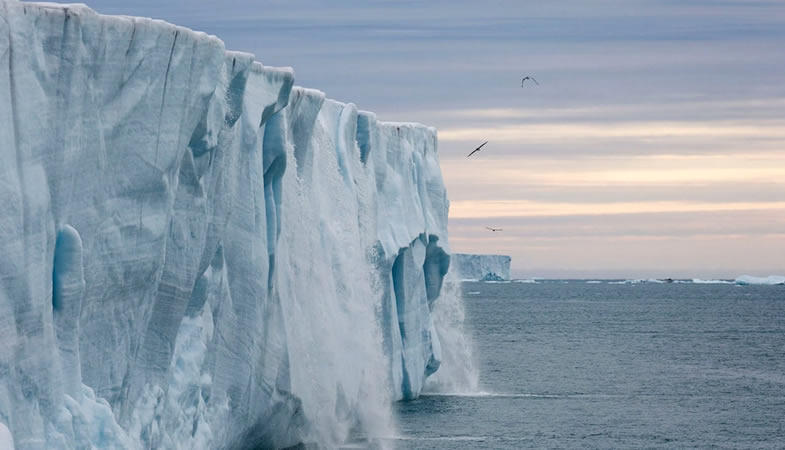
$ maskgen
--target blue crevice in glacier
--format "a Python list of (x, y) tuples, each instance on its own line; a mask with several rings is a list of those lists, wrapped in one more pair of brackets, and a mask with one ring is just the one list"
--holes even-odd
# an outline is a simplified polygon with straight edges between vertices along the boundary
[(368, 157), (372, 147), (372, 137), (375, 132), (375, 125), (376, 119), (375, 115), (363, 111), (358, 114), (356, 129), (357, 141), (360, 151), (360, 157), (363, 164), (367, 163)]
[(443, 281), (448, 271), (450, 264), (450, 256), (438, 243), (439, 237), (430, 235), (428, 241), (425, 258), (422, 269), (424, 274), (426, 291), (429, 307), (432, 311), (433, 302), (439, 297)]
[(78, 341), (79, 337), (79, 317), (81, 313), (81, 305), (85, 287), (84, 273), (82, 261), (82, 242), (78, 232), (72, 226), (64, 225), (58, 230), (55, 246), (53, 266), (52, 293), (53, 316), (58, 348), (61, 358), (64, 391), (68, 396), (77, 397), (81, 390), (81, 373)]

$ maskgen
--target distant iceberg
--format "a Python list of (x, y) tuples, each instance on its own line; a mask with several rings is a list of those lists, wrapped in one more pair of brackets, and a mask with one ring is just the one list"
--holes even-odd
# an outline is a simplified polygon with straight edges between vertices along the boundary
[(773, 275), (766, 277), (757, 277), (744, 275), (736, 278), (734, 282), (738, 285), (785, 285), (785, 276), (779, 276)]
[[(666, 283), (687, 284), (707, 284), (750, 285), (774, 285), (785, 284), (785, 276), (772, 276), (764, 277), (740, 276), (734, 280), (714, 279), (702, 279), (698, 278), (688, 279), (641, 279), (619, 280), (608, 281), (607, 284), (639, 284), (643, 283), (660, 284)], [(600, 281), (587, 281), (587, 283), (597, 283)]]
[(695, 278), (691, 280), (691, 283), (696, 284), (734, 284), (734, 282), (733, 281), (717, 279), (705, 279)]
[(651, 278), (648, 279), (635, 279), (621, 280), (609, 281), (608, 284), (639, 284), (643, 283), (658, 284), (663, 284), (669, 282), (661, 279)]
[(474, 281), (506, 281), (510, 280), (510, 267), (511, 257), (506, 255), (472, 254), (454, 253), (451, 257), (451, 273), (458, 279)]

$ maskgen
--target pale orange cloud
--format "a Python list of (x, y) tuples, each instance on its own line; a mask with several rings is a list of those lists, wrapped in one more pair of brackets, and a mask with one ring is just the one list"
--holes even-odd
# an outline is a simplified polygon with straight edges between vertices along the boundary
[(689, 185), (712, 183), (745, 182), (782, 184), (785, 199), (785, 150), (780, 154), (759, 155), (751, 154), (705, 155), (680, 156), (676, 155), (658, 155), (638, 157), (626, 157), (584, 158), (568, 160), (545, 160), (519, 158), (479, 160), (445, 160), (442, 164), (449, 188), (454, 182), (456, 189), (469, 184), (475, 188), (489, 180), (495, 185), (505, 184), (512, 185), (523, 183), (547, 186), (597, 186), (616, 185), (620, 186)]
[(596, 203), (540, 202), (521, 200), (497, 201), (490, 200), (486, 201), (452, 201), (450, 205), (450, 217), (455, 218), (529, 217), (546, 216), (627, 214), (681, 212), (739, 211), (770, 210), (780, 210), (785, 211), (785, 201), (779, 202), (764, 202), (746, 203), (742, 202), (726, 203), (711, 203), (664, 201), (634, 202)]
[(659, 121), (537, 123), (490, 125), (470, 127), (440, 128), (439, 139), (446, 142), (452, 141), (483, 140), (490, 136), (495, 142), (508, 141), (528, 142), (537, 141), (563, 141), (592, 139), (609, 140), (622, 138), (651, 139), (669, 139), (678, 138), (682, 140), (697, 139), (747, 138), (756, 140), (763, 136), (768, 138), (785, 140), (785, 120), (766, 120), (744, 121), (739, 120), (727, 121), (695, 121), (681, 122)]
[(777, 112), (785, 111), (785, 98), (772, 98), (768, 99), (718, 100), (710, 101), (689, 101), (674, 103), (653, 103), (619, 104), (573, 107), (547, 108), (474, 108), (433, 111), (427, 111), (423, 113), (445, 117), (462, 119), (479, 120), (507, 121), (525, 119), (543, 120), (548, 119), (568, 119), (572, 118), (595, 119), (603, 120), (609, 118), (650, 116), (656, 114), (663, 116), (682, 116), (688, 113), (722, 113), (739, 117), (764, 114), (769, 117), (776, 116)]

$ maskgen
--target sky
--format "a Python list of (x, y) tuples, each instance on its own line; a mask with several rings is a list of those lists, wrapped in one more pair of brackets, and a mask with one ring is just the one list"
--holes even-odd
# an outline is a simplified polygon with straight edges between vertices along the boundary
[[(449, 232), (453, 252), (511, 254), (513, 274), (519, 277), (672, 277), (731, 278), (741, 275), (785, 274), (785, 0), (573, 0), (553, 1), (393, 0), (151, 1), (85, 0), (97, 12), (154, 17), (219, 36), (229, 49), (252, 52), (265, 65), (294, 67), (297, 84), (325, 91), (329, 97), (375, 112), (381, 120), (421, 122), (438, 128), (441, 165), (451, 202)], [(541, 85), (520, 84), (523, 75), (534, 76)], [(489, 143), (470, 159), (465, 156), (486, 139)], [(504, 229), (493, 234), (485, 226)]]

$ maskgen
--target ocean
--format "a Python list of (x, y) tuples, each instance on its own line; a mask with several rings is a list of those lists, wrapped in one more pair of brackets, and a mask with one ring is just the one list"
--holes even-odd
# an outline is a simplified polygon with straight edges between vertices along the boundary
[(394, 448), (435, 449), (606, 448), (785, 448), (785, 286), (737, 286), (732, 284), (648, 283), (617, 284), (576, 280), (550, 280), (533, 283), (463, 283), (460, 287), (464, 300), (466, 330), (480, 384), (471, 388), (433, 389), (416, 400), (395, 404), (398, 433)]

